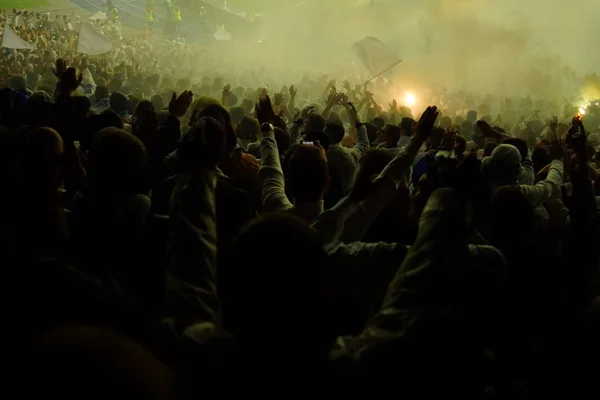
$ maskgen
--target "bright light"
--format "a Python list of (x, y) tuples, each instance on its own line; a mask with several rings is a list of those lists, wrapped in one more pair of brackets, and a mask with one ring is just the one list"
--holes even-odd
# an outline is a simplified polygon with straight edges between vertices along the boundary
[(586, 115), (586, 109), (584, 107), (580, 107), (579, 110), (579, 114), (584, 115)]
[(409, 92), (406, 92), (404, 100), (405, 104), (410, 107), (415, 105), (417, 101), (416, 97), (413, 93)]

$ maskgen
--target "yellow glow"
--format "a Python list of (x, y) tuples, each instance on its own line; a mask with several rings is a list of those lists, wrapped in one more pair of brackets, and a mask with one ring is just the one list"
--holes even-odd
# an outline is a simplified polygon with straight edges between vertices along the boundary
[(413, 93), (409, 92), (406, 92), (405, 96), (404, 101), (405, 104), (410, 107), (415, 105), (417, 101), (416, 97)]
[(586, 115), (586, 109), (584, 107), (580, 107), (579, 110), (579, 114), (584, 115)]

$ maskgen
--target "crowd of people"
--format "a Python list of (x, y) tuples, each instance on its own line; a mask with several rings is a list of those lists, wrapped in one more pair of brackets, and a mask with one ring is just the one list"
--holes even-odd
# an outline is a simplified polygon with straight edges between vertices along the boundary
[(3, 187), (0, 252), (3, 302), (2, 373), (6, 390), (23, 399), (57, 394), (63, 398), (104, 398), (111, 396), (145, 399), (189, 398), (207, 393), (255, 392), (270, 395), (328, 387), (337, 391), (368, 384), (410, 399), (484, 398), (489, 399), (596, 398), (600, 324), (599, 278), (600, 108), (595, 101), (567, 106), (526, 97), (510, 99), (439, 89), (420, 108), (389, 99), (394, 83), (385, 78), (366, 83), (362, 73), (330, 73), (227, 67), (217, 57), (183, 42), (165, 51), (152, 42), (113, 35), (113, 51), (100, 56), (76, 55), (71, 20), (31, 14), (3, 14), (21, 38), (38, 46), (36, 50), (4, 50), (0, 60), (0, 144)]

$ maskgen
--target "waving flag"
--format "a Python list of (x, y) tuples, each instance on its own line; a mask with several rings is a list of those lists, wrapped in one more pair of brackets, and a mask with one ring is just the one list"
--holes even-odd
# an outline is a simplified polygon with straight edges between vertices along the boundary
[(99, 31), (88, 21), (82, 21), (80, 27), (77, 48), (77, 52), (92, 55), (97, 55), (109, 52), (112, 48), (112, 44), (111, 39), (104, 35)]
[(2, 39), (2, 47), (12, 49), (23, 49), (30, 50), (36, 49), (36, 46), (29, 43), (19, 37), (13, 30), (9, 25), (9, 24), (5, 22), (4, 27), (4, 31)]
[(374, 77), (378, 76), (394, 67), (402, 61), (378, 39), (374, 37), (365, 37), (365, 38), (357, 42), (352, 45), (352, 50), (370, 73)]

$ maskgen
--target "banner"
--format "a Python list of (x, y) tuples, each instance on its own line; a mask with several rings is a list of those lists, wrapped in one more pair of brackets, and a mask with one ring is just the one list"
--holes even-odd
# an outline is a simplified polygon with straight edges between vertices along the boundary
[(101, 33), (88, 21), (82, 21), (80, 27), (77, 48), (77, 52), (92, 55), (97, 55), (109, 52), (112, 48), (112, 44), (111, 39)]
[(380, 75), (400, 63), (402, 60), (400, 59), (380, 41), (374, 37), (366, 37), (352, 45), (352, 50), (370, 73), (375, 77)]
[(6, 21), (4, 27), (4, 31), (2, 39), (2, 47), (12, 49), (27, 49), (31, 50), (36, 49), (35, 45), (30, 44), (18, 36), (9, 25)]

